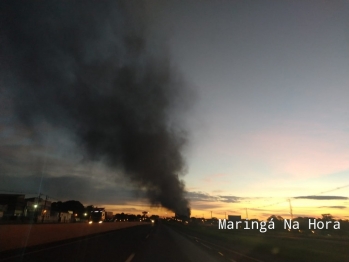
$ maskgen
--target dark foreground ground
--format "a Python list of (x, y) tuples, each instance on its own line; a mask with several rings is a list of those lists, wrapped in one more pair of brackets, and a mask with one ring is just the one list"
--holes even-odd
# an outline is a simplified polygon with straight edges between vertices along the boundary
[[(215, 257), (210, 255), (202, 248), (165, 225), (150, 225), (148, 224), (121, 229), (100, 234), (87, 236), (67, 241), (63, 241), (21, 249), (6, 251), (0, 253), (0, 261), (91, 261), (125, 261), (129, 262), (146, 261), (210, 261), (218, 261)], [(221, 256), (217, 253), (216, 256)]]
[(150, 261), (179, 261), (184, 262), (195, 261), (228, 261), (232, 262), (271, 261), (349, 261), (349, 241), (321, 240), (293, 238), (268, 237), (261, 235), (240, 235), (212, 228), (186, 226), (181, 224), (160, 222), (159, 224), (146, 224), (68, 240), (7, 251), (0, 252), (0, 261), (111, 261), (135, 262)]
[(91, 224), (85, 223), (76, 223), (44, 224), (20, 224), (0, 225), (0, 252), (12, 249), (26, 248), (32, 246), (40, 245), (70, 239), (106, 232), (123, 228), (132, 227), (136, 225), (141, 225), (148, 222), (118, 222), (116, 223), (101, 223), (103, 224), (95, 223)]
[(210, 252), (219, 252), (230, 261), (261, 261), (310, 262), (314, 261), (319, 262), (332, 262), (336, 261), (340, 262), (344, 261), (349, 262), (349, 238), (320, 237), (296, 236), (291, 234), (272, 235), (257, 233), (253, 234), (228, 230), (220, 230), (216, 227), (193, 226), (176, 223), (170, 223), (172, 228), (203, 246)]

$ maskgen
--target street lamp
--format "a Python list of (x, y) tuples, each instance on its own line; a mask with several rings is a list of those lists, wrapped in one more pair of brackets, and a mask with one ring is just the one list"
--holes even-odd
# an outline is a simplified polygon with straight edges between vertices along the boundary
[(37, 209), (38, 205), (36, 204), (34, 204), (33, 208), (34, 206), (34, 221), (36, 224), (38, 217), (37, 219), (38, 214), (37, 213)]

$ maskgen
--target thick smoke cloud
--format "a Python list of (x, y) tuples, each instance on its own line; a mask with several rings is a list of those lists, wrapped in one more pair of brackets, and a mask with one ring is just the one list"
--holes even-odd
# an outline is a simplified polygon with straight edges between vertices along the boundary
[(179, 213), (184, 213), (188, 207), (188, 203), (184, 196), (184, 185), (177, 177), (185, 172), (185, 163), (181, 153), (186, 143), (186, 134), (175, 116), (176, 108), (187, 106), (185, 91), (172, 71), (165, 49), (153, 39), (148, 26), (148, 18), (141, 9), (147, 6), (129, 1), (120, 2), (112, 1), (2, 1), (0, 11), (1, 26), (0, 30), (1, 60), (0, 64), (2, 92), (11, 93), (15, 112), (20, 121), (35, 130), (35, 125), (44, 121), (58, 128), (65, 128), (77, 135), (79, 141), (91, 159), (106, 161), (108, 165), (122, 170), (139, 188), (146, 188), (148, 198), (153, 205), (161, 205)]

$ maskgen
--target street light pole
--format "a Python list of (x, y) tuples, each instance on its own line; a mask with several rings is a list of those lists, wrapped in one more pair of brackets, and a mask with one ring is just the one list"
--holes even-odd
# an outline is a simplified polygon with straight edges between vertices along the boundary
[(44, 222), (44, 218), (46, 213), (46, 205), (48, 196), (46, 194), (46, 196), (43, 209), (42, 212), (42, 222), (41, 220), (42, 224)]
[(33, 216), (34, 222), (37, 222), (37, 209), (38, 205), (34, 203), (34, 207), (33, 205), (34, 209), (34, 213)]
[(291, 219), (293, 219), (293, 214), (291, 202), (291, 199), (288, 199), (289, 203), (290, 211)]

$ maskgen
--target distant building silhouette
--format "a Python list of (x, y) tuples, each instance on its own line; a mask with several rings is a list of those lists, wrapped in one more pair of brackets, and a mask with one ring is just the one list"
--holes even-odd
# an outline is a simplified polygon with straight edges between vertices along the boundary
[(233, 221), (233, 222), (237, 221), (241, 221), (241, 215), (228, 215), (228, 221)]
[(43, 222), (49, 220), (50, 220), (51, 202), (46, 199), (38, 198), (39, 197), (34, 197), (32, 198), (26, 198), (25, 200), (26, 206), (26, 210), (25, 215), (31, 218), (35, 221), (41, 220), (39, 221)]
[(4, 218), (3, 219), (23, 216), (25, 212), (25, 195), (23, 194), (0, 194), (0, 218)]

